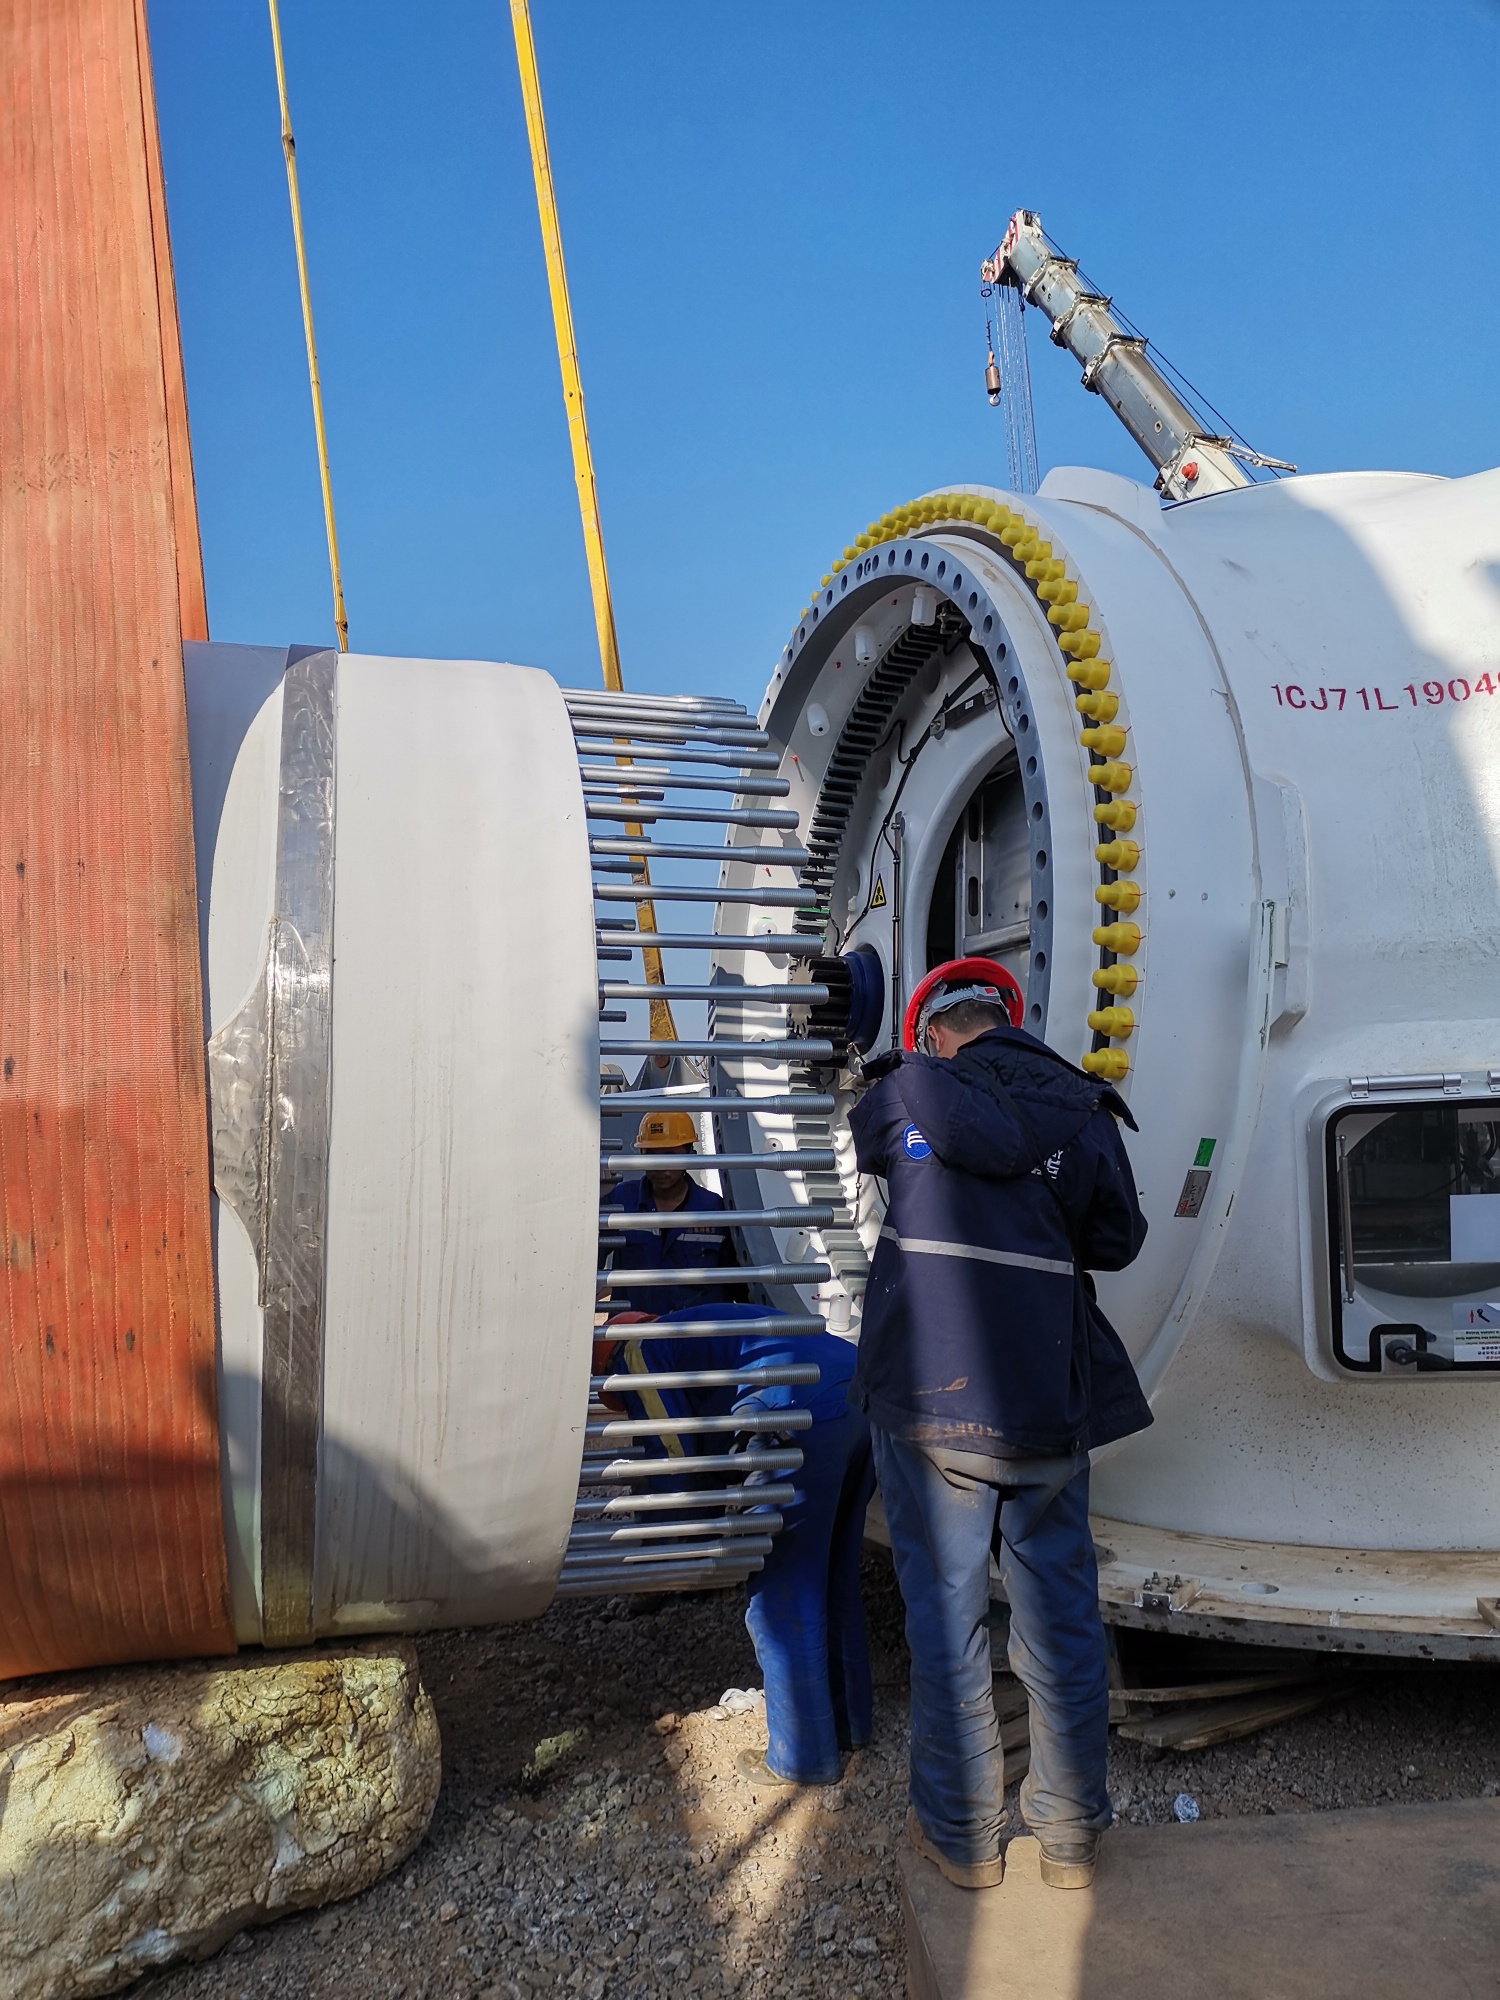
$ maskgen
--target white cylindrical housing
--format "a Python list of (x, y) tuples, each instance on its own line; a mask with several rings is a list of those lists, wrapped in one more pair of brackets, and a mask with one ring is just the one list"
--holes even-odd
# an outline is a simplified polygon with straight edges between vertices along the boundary
[[(274, 1505), (318, 1634), (416, 1628), (536, 1615), (553, 1594), (572, 1520), (583, 1443), (597, 1239), (598, 1029), (590, 868), (578, 765), (562, 696), (547, 675), (508, 665), (345, 656), (304, 663), (324, 702), (321, 743), (297, 739), (286, 724), (281, 653), (191, 647), (188, 665), (219, 1185), (220, 1411), (226, 1457), (226, 1513), (237, 1630), (243, 1643), (278, 1636), (266, 1619), (267, 1513)], [(320, 1324), (279, 1442), (267, 1437), (269, 1316), (275, 1231), (264, 1194), (267, 1154), (310, 1128), (323, 1093), (325, 1138), (292, 1157), (296, 1227), (323, 1273)], [(331, 948), (320, 974), (313, 942), (288, 936), (287, 897), (308, 765), (319, 760), (333, 797), (311, 872), (325, 874)], [(268, 966), (303, 972), (289, 999), (316, 1011), (318, 980), (332, 983), (326, 1064), (276, 1067), (275, 1033), (266, 1034)], [(297, 1473), (299, 1452), (311, 1477), (275, 1485), (271, 1457)]]

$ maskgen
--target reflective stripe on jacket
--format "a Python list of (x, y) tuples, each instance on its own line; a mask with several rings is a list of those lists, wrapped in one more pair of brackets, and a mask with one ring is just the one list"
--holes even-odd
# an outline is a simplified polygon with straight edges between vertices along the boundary
[(1117, 1092), (1076, 1070), (1024, 1031), (1002, 1028), (986, 1033), (949, 1060), (907, 1054), (872, 1085), (850, 1117), (860, 1168), (886, 1180), (889, 1201), (865, 1296), (855, 1394), (874, 1422), (906, 1439), (1003, 1454), (1068, 1454), (1142, 1428), (1151, 1418), (1124, 1347), (1094, 1302), (1083, 1271), (1123, 1268), (1139, 1251), (1146, 1229), (1116, 1118), (1134, 1124)]
[[(609, 1262), (617, 1268), (648, 1271), (723, 1267), (730, 1271), (738, 1262), (733, 1235), (727, 1226), (712, 1219), (725, 1208), (722, 1197), (692, 1181), (681, 1209), (682, 1225), (668, 1229), (630, 1230), (629, 1215), (657, 1210), (649, 1181), (639, 1176), (622, 1182), (604, 1197), (602, 1208), (625, 1211), (613, 1228), (624, 1235), (625, 1243), (614, 1245)], [(744, 1294), (727, 1281), (721, 1285), (656, 1285), (609, 1290), (611, 1310), (639, 1310), (658, 1316), (693, 1306), (727, 1302)]]

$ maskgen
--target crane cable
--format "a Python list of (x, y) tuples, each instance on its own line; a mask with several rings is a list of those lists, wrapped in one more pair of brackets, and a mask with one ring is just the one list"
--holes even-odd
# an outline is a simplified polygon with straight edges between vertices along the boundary
[[(598, 506), (597, 493), (544, 118), (528, 0), (511, 0), (511, 15), (575, 477), (605, 689), (615, 693), (624, 690)], [(649, 1004), (651, 1040), (676, 1040), (676, 1030), (668, 1000), (652, 999)], [(655, 946), (642, 946), (644, 980), (651, 986), (665, 985), (662, 955)], [(656, 931), (654, 903), (643, 897), (636, 905), (638, 928), (648, 934)], [(632, 881), (649, 890), (649, 865), (643, 853), (638, 868), (632, 868)], [(645, 838), (642, 824), (626, 823), (626, 838)], [(615, 761), (627, 767), (633, 760), (622, 754)]]
[(331, 578), (338, 648), (343, 654), (348, 652), (348, 627), (335, 522), (328, 453), (295, 156), (295, 143), (291, 123), (277, 0), (268, 0), (280, 109), (282, 148), (285, 160), (302, 313)]

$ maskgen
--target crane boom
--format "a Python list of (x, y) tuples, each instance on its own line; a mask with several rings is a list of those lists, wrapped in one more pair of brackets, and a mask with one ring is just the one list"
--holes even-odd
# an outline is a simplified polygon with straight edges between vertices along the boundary
[(1167, 500), (1179, 500), (1250, 484), (1233, 440), (1205, 434), (1196, 417), (1148, 355), (1144, 338), (1127, 333), (1111, 313), (1109, 299), (1088, 289), (1079, 276), (1076, 260), (1059, 256), (1050, 246), (1036, 213), (1017, 210), (994, 257), (982, 265), (981, 276), (988, 283), (1013, 285), (1051, 321), (1050, 339), (1073, 354), (1082, 366), (1084, 387), (1102, 396), (1157, 469), (1156, 485)]

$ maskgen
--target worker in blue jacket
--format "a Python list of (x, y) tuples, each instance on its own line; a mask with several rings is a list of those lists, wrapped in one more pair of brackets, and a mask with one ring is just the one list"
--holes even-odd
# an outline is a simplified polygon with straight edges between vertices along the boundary
[[(812, 1425), (788, 1435), (803, 1452), (803, 1467), (793, 1475), (795, 1498), (781, 1507), (783, 1523), (761, 1570), (748, 1578), (746, 1622), (764, 1678), (768, 1735), (767, 1751), (742, 1751), (736, 1761), (742, 1777), (767, 1788), (831, 1783), (840, 1776), (843, 1755), (868, 1743), (872, 1726), (872, 1687), (859, 1573), (865, 1515), (875, 1487), (867, 1420), (848, 1400), (856, 1348), (834, 1335), (736, 1334), (735, 1321), (777, 1318), (768, 1308), (723, 1303), (664, 1315), (657, 1324), (665, 1330), (676, 1320), (722, 1320), (725, 1334), (677, 1339), (612, 1325), (605, 1334), (624, 1333), (618, 1348), (596, 1356), (596, 1365), (618, 1366), (641, 1377), (641, 1389), (620, 1398), (633, 1413), (653, 1418), (810, 1412)], [(816, 1384), (756, 1386), (750, 1383), (688, 1389), (653, 1386), (649, 1376), (684, 1371), (742, 1372), (809, 1362), (820, 1369)], [(723, 1449), (724, 1434), (641, 1440), (648, 1450), (684, 1456)], [(761, 1432), (751, 1434), (745, 1464), (752, 1469)]]
[(1020, 1029), (1021, 996), (1012, 977), (990, 960), (962, 960), (940, 967), (918, 986), (906, 1019), (907, 1052), (866, 1066), (874, 1081), (850, 1117), (860, 1168), (885, 1180), (887, 1208), (866, 1291), (855, 1395), (871, 1421), (874, 1456), (908, 1621), (912, 1711), (910, 1841), (952, 1880), (970, 1888), (1000, 1881), (1004, 1783), (989, 1652), (989, 1562), (993, 1551), (1011, 1614), (1010, 1663), (1030, 1697), (1031, 1768), (1020, 1795), (1023, 1816), (1039, 1840), (1042, 1879), (1058, 1888), (1086, 1886), (1112, 1813), (1105, 1782), (1108, 1708), (1106, 1657), (1088, 1512), (1088, 1451), (1152, 1421), (1127, 1353), (1095, 1303), (1089, 1270), (1120, 1270), (1138, 1254), (1146, 1229), (1118, 1125), (1135, 1126), (1120, 1095)]
[[(697, 1132), (692, 1117), (685, 1111), (655, 1111), (641, 1118), (636, 1140), (637, 1153), (673, 1156), (663, 1167), (620, 1182), (603, 1196), (603, 1210), (619, 1212), (619, 1219), (606, 1234), (600, 1246), (612, 1267), (654, 1273), (676, 1269), (731, 1268), (738, 1262), (732, 1231), (716, 1219), (725, 1207), (721, 1196), (697, 1183), (680, 1160), (696, 1151)], [(744, 1300), (745, 1291), (726, 1280), (722, 1285), (654, 1283), (608, 1288), (610, 1310), (634, 1309), (657, 1315), (700, 1304)], [(681, 1213), (681, 1226), (631, 1227), (631, 1216)]]

